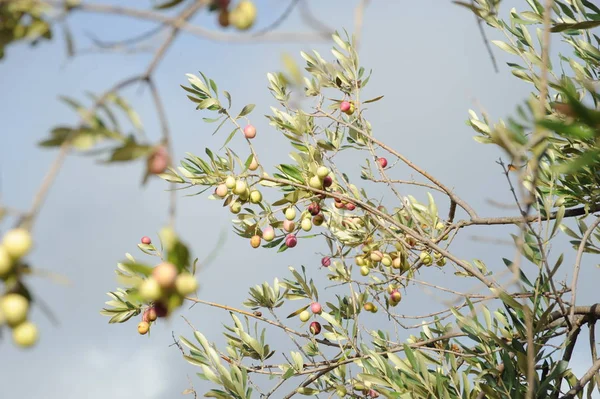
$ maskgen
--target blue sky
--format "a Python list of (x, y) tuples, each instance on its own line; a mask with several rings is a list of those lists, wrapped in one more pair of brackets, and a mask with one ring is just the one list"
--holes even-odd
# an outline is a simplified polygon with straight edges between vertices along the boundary
[[(190, 328), (177, 317), (153, 328), (151, 337), (139, 337), (134, 322), (111, 326), (98, 312), (107, 298), (105, 293), (116, 288), (114, 267), (127, 251), (137, 256), (136, 245), (142, 235), (154, 237), (166, 220), (168, 197), (164, 183), (157, 179), (141, 190), (142, 162), (116, 166), (100, 166), (92, 158), (73, 155), (67, 160), (35, 226), (36, 247), (31, 257), (33, 265), (65, 274), (74, 284), (65, 288), (46, 279), (31, 278), (32, 287), (57, 314), (62, 324), (55, 329), (37, 308), (32, 317), (41, 327), (41, 340), (36, 350), (24, 352), (1, 342), (3, 370), (0, 381), (4, 398), (127, 398), (135, 395), (147, 399), (171, 398), (189, 386), (187, 375), (200, 393), (208, 388), (171, 345), (171, 334), (191, 336)], [(374, 72), (363, 98), (385, 95), (383, 100), (371, 105), (368, 116), (378, 137), (430, 171), (471, 203), (483, 215), (503, 215), (511, 212), (490, 206), (488, 199), (510, 204), (511, 197), (496, 161), (501, 154), (496, 148), (475, 143), (471, 129), (464, 124), (468, 109), (481, 103), (494, 120), (511, 114), (516, 104), (528, 96), (529, 87), (513, 78), (503, 62), (510, 59), (494, 48), (502, 72), (494, 74), (472, 14), (448, 1), (423, 0), (418, 2), (372, 1), (366, 12), (360, 53), (362, 65)], [(56, 151), (34, 147), (56, 124), (77, 123), (77, 116), (56, 98), (63, 94), (84, 100), (86, 91), (100, 92), (126, 76), (143, 71), (151, 57), (150, 53), (130, 55), (83, 55), (67, 61), (61, 36), (33, 50), (23, 45), (9, 47), (6, 58), (0, 65), (0, 106), (3, 120), (0, 151), (1, 193), (4, 204), (26, 209)], [(167, 107), (177, 158), (183, 158), (188, 151), (202, 156), (205, 147), (220, 149), (224, 135), (211, 136), (213, 125), (206, 125), (178, 85), (186, 83), (185, 74), (203, 72), (232, 94), (237, 109), (248, 103), (258, 104), (250, 119), (258, 128), (256, 144), (266, 165), (286, 161), (289, 147), (262, 115), (269, 114), (269, 106), (275, 104), (267, 90), (266, 72), (281, 70), (281, 55), (285, 52), (300, 60), (299, 51), (313, 48), (329, 58), (330, 43), (218, 43), (182, 33), (154, 75)], [(202, 196), (186, 197), (180, 192), (177, 229), (201, 259), (212, 250), (222, 229), (229, 231), (225, 251), (199, 275), (201, 298), (237, 307), (245, 300), (248, 286), (287, 276), (287, 265), (306, 265), (320, 287), (329, 285), (318, 265), (324, 243), (301, 241), (302, 249), (278, 255), (273, 251), (251, 249), (247, 242), (231, 233), (229, 212)], [(69, 20), (74, 33), (91, 32), (105, 40), (117, 40), (144, 31), (151, 25), (129, 19), (79, 13)], [(464, 232), (454, 251), (466, 259), (482, 258), (493, 270), (501, 270), (501, 257), (513, 257), (513, 249), (468, 240), (474, 234), (502, 236), (514, 229), (501, 227), (492, 233), (481, 228)], [(326, 2), (311, 1), (312, 9), (333, 28), (352, 30), (355, 1), (334, 0)], [(198, 305), (185, 316), (211, 340), (221, 343), (220, 323), (229, 321), (227, 313)], [(142, 117), (147, 135), (157, 141), (161, 130), (147, 92), (139, 93), (136, 88), (123, 92)], [(400, 314), (419, 314), (440, 306), (434, 298), (413, 288), (416, 297), (404, 300)], [(579, 303), (593, 303), (594, 282), (599, 272), (585, 258)], [(272, 0), (257, 0), (260, 16), (258, 29), (275, 19), (287, 4)], [(430, 272), (420, 277), (434, 283), (449, 279), (452, 271)], [(295, 14), (280, 29), (290, 31), (305, 29)], [(584, 369), (590, 360), (584, 347), (573, 361)], [(213, 19), (204, 14), (193, 21), (214, 29)], [(346, 168), (358, 177), (359, 165), (344, 160)], [(403, 189), (403, 194), (413, 194), (424, 200), (424, 191)], [(130, 1), (129, 7), (146, 7), (149, 1)], [(400, 167), (398, 177), (411, 178), (409, 170)], [(77, 47), (88, 47), (90, 42), (81, 39)]]

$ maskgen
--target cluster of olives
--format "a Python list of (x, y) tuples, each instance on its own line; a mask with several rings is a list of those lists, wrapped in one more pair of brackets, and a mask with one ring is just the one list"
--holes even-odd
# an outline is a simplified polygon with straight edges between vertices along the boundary
[[(299, 220), (296, 220), (297, 216), (297, 211), (292, 205), (284, 210), (284, 219), (282, 228), (286, 234), (285, 241), (285, 245), (290, 248), (296, 247), (297, 243), (296, 231), (300, 229), (308, 233), (315, 226), (320, 226), (324, 223), (325, 219), (319, 202), (314, 201), (307, 206), (306, 210), (301, 213)], [(316, 169), (315, 175), (309, 178), (309, 185), (314, 188), (323, 189), (331, 186), (333, 182), (329, 169), (325, 166), (321, 166)], [(262, 231), (262, 238), (270, 242), (275, 236), (273, 228), (269, 226)], [(260, 246), (261, 236), (257, 234), (251, 238), (251, 243), (254, 248)]]
[(220, 26), (225, 28), (232, 24), (237, 30), (244, 31), (249, 29), (254, 25), (257, 14), (257, 10), (255, 4), (249, 0), (240, 0), (234, 8), (230, 9), (230, 0), (214, 0), (210, 8), (211, 11), (218, 12), (218, 22)]
[(233, 176), (228, 176), (225, 181), (225, 182), (216, 187), (215, 196), (223, 199), (229, 195), (234, 195), (237, 197), (229, 203), (230, 210), (233, 214), (237, 214), (241, 211), (242, 205), (248, 202), (255, 204), (260, 203), (263, 197), (260, 191), (255, 189), (250, 189), (244, 179), (237, 179)]
[[(3, 295), (0, 299), (0, 326), (5, 324), (12, 329), (12, 335), (14, 343), (21, 347), (31, 347), (38, 341), (38, 330), (35, 324), (27, 320), (30, 307), (29, 299), (21, 294), (11, 292)], [(17, 270), (17, 266), (23, 257), (29, 253), (32, 247), (33, 243), (30, 233), (25, 229), (21, 228), (17, 228), (9, 231), (4, 235), (0, 247), (0, 278), (5, 281), (14, 276)]]
[[(263, 196), (259, 190), (250, 188), (245, 179), (230, 175), (215, 188), (214, 196), (221, 199), (226, 198), (231, 213), (236, 214), (241, 212), (243, 204), (249, 203), (258, 204), (262, 202)], [(321, 226), (325, 220), (319, 202), (311, 202), (302, 214), (297, 225), (295, 220), (297, 215), (296, 209), (292, 206), (285, 209), (284, 214), (285, 218), (282, 228), (286, 235), (285, 242), (287, 247), (292, 248), (297, 245), (297, 239), (295, 232), (299, 228), (307, 232), (311, 230), (313, 226)], [(333, 180), (327, 167), (321, 166), (315, 170), (314, 175), (308, 179), (308, 183), (311, 187), (321, 189), (329, 187), (333, 184)], [(270, 243), (276, 236), (273, 226), (267, 226), (250, 238), (250, 243), (253, 248), (259, 248), (263, 239)], [(245, 137), (249, 139), (256, 137), (256, 130), (252, 125), (248, 125), (244, 130)], [(260, 166), (254, 157), (248, 167), (252, 172)]]
[[(313, 302), (310, 306), (310, 310), (305, 310), (298, 314), (299, 318), (303, 323), (308, 321), (312, 315), (318, 315), (322, 313), (322, 308), (321, 304), (317, 302)], [(321, 332), (322, 328), (321, 324), (317, 321), (313, 321), (309, 326), (309, 330), (313, 335), (317, 335)]]
[[(197, 291), (198, 285), (196, 278), (190, 273), (186, 271), (179, 271), (177, 267), (171, 263), (167, 262), (162, 262), (153, 268), (152, 273), (145, 279), (141, 283), (138, 287), (138, 292), (142, 300), (150, 304), (143, 313), (142, 320), (138, 325), (138, 332), (143, 335), (149, 331), (151, 323), (160, 317), (166, 317), (169, 312), (169, 305), (176, 304), (181, 305), (185, 297)], [(148, 237), (142, 237), (142, 243), (148, 245), (152, 242)]]

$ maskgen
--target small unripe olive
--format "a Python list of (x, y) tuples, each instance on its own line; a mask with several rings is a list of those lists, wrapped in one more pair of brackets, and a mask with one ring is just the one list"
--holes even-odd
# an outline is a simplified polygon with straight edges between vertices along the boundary
[(330, 172), (328, 168), (324, 166), (320, 166), (317, 170), (317, 176), (322, 179), (327, 176)]
[(251, 245), (253, 248), (257, 248), (260, 246), (261, 242), (261, 238), (259, 235), (255, 235), (251, 237), (250, 241)]
[(285, 210), (285, 216), (287, 220), (294, 220), (296, 217), (296, 212), (295, 208), (291, 207), (290, 207)]
[(229, 21), (236, 29), (241, 30), (246, 30), (250, 28), (254, 23), (256, 18), (257, 12), (256, 7), (251, 1), (247, 0), (241, 0), (238, 4), (230, 13), (229, 17)]
[(150, 326), (148, 322), (143, 321), (139, 323), (137, 328), (140, 335), (145, 335), (149, 330)]
[(250, 202), (256, 204), (261, 202), (263, 197), (262, 196), (261, 192), (257, 190), (254, 190), (250, 192)]
[(26, 320), (29, 309), (29, 301), (23, 296), (15, 293), (11, 293), (3, 296), (0, 300), (0, 312), (3, 313), (5, 321), (9, 326), (14, 327)]
[(273, 240), (275, 236), (275, 232), (273, 228), (270, 226), (269, 226), (262, 230), (262, 237), (265, 241), (269, 242)]
[(432, 256), (428, 253), (424, 251), (420, 253), (420, 259), (424, 265), (429, 266), (433, 263), (433, 261)]
[(301, 225), (302, 230), (306, 231), (310, 231), (312, 228), (312, 223), (310, 218), (306, 218), (302, 220)]
[(392, 265), (393, 261), (390, 255), (388, 254), (384, 254), (383, 258), (382, 258), (381, 262), (384, 266), (389, 267)]
[(341, 385), (336, 388), (336, 394), (341, 398), (345, 397), (347, 394), (347, 390), (345, 386)]
[(364, 385), (360, 383), (355, 383), (353, 387), (354, 390), (362, 391), (366, 389)]
[(323, 184), (319, 177), (317, 176), (312, 176), (309, 180), (309, 185), (311, 188), (318, 189), (322, 189), (323, 185)]
[(26, 348), (33, 347), (31, 346), (35, 345), (38, 339), (38, 330), (36, 325), (28, 321), (24, 321), (26, 322), (21, 323), (14, 328), (12, 332), (13, 340), (15, 344), (21, 347)]
[(12, 257), (10, 256), (6, 250), (3, 245), (0, 245), (0, 276), (4, 276), (8, 274), (13, 268), (14, 264)]
[(242, 207), (241, 203), (237, 201), (233, 201), (230, 205), (230, 209), (231, 213), (236, 214), (237, 214), (241, 211)]
[(8, 255), (14, 259), (18, 259), (28, 254), (31, 249), (33, 242), (30, 233), (26, 229), (20, 228), (15, 228), (5, 233), (2, 243), (4, 248)]
[(370, 271), (369, 267), (365, 266), (361, 266), (363, 267), (360, 267), (360, 274), (363, 276), (367, 276), (370, 272)]
[(246, 182), (242, 180), (237, 180), (233, 189), (233, 192), (237, 195), (242, 195), (246, 190), (248, 188)]
[(225, 197), (228, 193), (228, 188), (225, 184), (221, 184), (216, 188), (215, 193), (215, 195), (221, 198)]
[(258, 169), (259, 165), (255, 157), (253, 157), (251, 162), (249, 166), (248, 167), (249, 170), (254, 171)]
[(310, 312), (306, 310), (299, 314), (299, 317), (302, 322), (305, 322), (309, 320), (311, 316)]
[(158, 299), (162, 296), (162, 290), (160, 286), (157, 281), (153, 277), (149, 277), (142, 282), (138, 288), (140, 296), (146, 301), (151, 302), (149, 301), (154, 301)]
[(294, 231), (295, 229), (295, 224), (293, 221), (289, 220), (285, 220), (283, 223), (283, 228), (285, 231), (290, 233)]
[(174, 288), (173, 287), (175, 283), (178, 273), (177, 267), (171, 263), (167, 262), (162, 262), (153, 269), (152, 273), (152, 277), (154, 278), (161, 288), (166, 289)]
[(228, 176), (225, 181), (225, 184), (228, 189), (233, 189), (236, 185), (236, 181), (235, 177), (231, 176)]
[(373, 251), (372, 253), (371, 251), (370, 257), (373, 262), (380, 262), (383, 258), (383, 253), (382, 255), (381, 251)]
[(195, 292), (198, 288), (198, 283), (195, 277), (191, 273), (184, 272), (177, 276), (175, 283), (176, 288), (178, 293), (182, 296), (186, 296), (191, 294)]

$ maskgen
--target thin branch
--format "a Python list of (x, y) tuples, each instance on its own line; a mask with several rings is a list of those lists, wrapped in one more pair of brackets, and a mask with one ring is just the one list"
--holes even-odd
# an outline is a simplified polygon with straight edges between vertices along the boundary
[(129, 38), (116, 41), (104, 41), (96, 37), (91, 33), (86, 33), (89, 39), (97, 46), (104, 49), (125, 46), (138, 43), (142, 41), (146, 40), (155, 35), (159, 33), (167, 27), (164, 25), (159, 25), (147, 31)]
[(202, 1), (197, 0), (195, 3), (185, 10), (174, 20), (170, 34), (157, 51), (145, 73), (146, 78), (150, 77), (153, 72), (156, 68), (161, 60), (163, 59), (166, 52), (177, 37), (183, 26), (198, 10), (205, 5)]
[(410, 180), (386, 179), (369, 179), (373, 182), (378, 183), (383, 183), (390, 184), (388, 183), (399, 184), (404, 184), (424, 187), (444, 193), (446, 193), (438, 187), (434, 185)]
[[(291, 329), (284, 325), (261, 316), (257, 316), (256, 314), (239, 309), (224, 305), (199, 299), (198, 298), (186, 297), (186, 299), (192, 302), (206, 305), (230, 311), (236, 313), (259, 320), (277, 327), (287, 332), (303, 338), (311, 338), (308, 334), (304, 334)], [(340, 346), (327, 340), (320, 339), (316, 339), (316, 341), (322, 344), (329, 346), (336, 347)]]
[(563, 396), (559, 399), (571, 399), (575, 397), (587, 384), (598, 372), (600, 369), (600, 360), (596, 360), (593, 364), (591, 368), (587, 371), (581, 379), (577, 381), (573, 388), (571, 389)]
[(316, 109), (332, 120), (337, 122), (344, 126), (352, 128), (356, 132), (361, 134), (366, 140), (369, 140), (382, 148), (402, 161), (408, 166), (440, 188), (442, 190), (464, 210), (473, 219), (478, 217), (474, 209), (467, 203), (455, 194), (451, 189), (447, 187), (425, 170), (415, 164), (406, 157), (384, 143), (378, 140), (363, 130), (356, 126), (354, 126), (343, 120), (337, 118), (319, 107)]
[(308, 191), (345, 201), (351, 202), (373, 215), (380, 217), (373, 220), (379, 224), (396, 238), (402, 241), (395, 232), (391, 231), (388, 226), (379, 221), (380, 218), (388, 222), (396, 228), (444, 256), (452, 261), (469, 273), (478, 279), (488, 287), (493, 287), (497, 285), (486, 277), (481, 272), (438, 245), (431, 240), (420, 235), (410, 228), (399, 223), (395, 219), (364, 202), (338, 193), (313, 188), (303, 184), (296, 183), (292, 181), (264, 176), (256, 176), (263, 180), (304, 189)]
[[(250, 35), (228, 34), (216, 31), (209, 30), (197, 25), (184, 22), (179, 25), (179, 29), (186, 32), (206, 38), (213, 41), (242, 43), (262, 41), (268, 42), (289, 41), (295, 42), (318, 41), (323, 41), (324, 33), (300, 32), (279, 32), (267, 34), (256, 37)], [(108, 14), (113, 14), (151, 21), (158, 22), (165, 25), (175, 26), (179, 23), (177, 17), (170, 17), (161, 13), (157, 12), (103, 4), (86, 3), (82, 3), (71, 9), (74, 11), (81, 11)], [(46, 2), (56, 7), (64, 7), (64, 2), (57, 0), (51, 0)]]
[[(569, 309), (569, 312), (578, 315), (583, 315), (598, 318), (600, 318), (600, 302), (592, 305), (586, 306), (575, 306)], [(562, 311), (555, 311), (549, 314), (548, 321), (549, 324), (563, 317)]]
[[(480, 34), (485, 46), (493, 66), (495, 73), (499, 73), (499, 70), (495, 56), (489, 43), (483, 24), (483, 19), (474, 13)], [(471, 0), (471, 5), (475, 8), (475, 4), (474, 0)]]
[[(159, 93), (154, 82), (150, 77), (147, 81), (148, 82), (160, 123), (164, 142), (167, 148), (169, 155), (171, 166), (173, 166), (174, 160), (174, 151), (172, 143), (172, 139), (166, 116), (166, 113)], [(176, 183), (171, 183), (169, 210), (169, 225), (173, 228), (175, 227), (177, 194), (176, 187)]]
[[(457, 224), (459, 228), (474, 225), (497, 225), (518, 224), (523, 222), (524, 216), (510, 216), (508, 217), (498, 217), (482, 218), (478, 217), (467, 221), (462, 221)], [(586, 207), (572, 208), (565, 211), (563, 218), (570, 218), (594, 213), (600, 211), (600, 204), (592, 204), (586, 210)], [(542, 220), (555, 220), (557, 216), (558, 212), (553, 212), (548, 216), (542, 216)], [(526, 217), (526, 222), (533, 222), (539, 219), (537, 215), (530, 215)]]
[(576, 255), (571, 286), (571, 295), (572, 293), (571, 305), (570, 318), (572, 322), (574, 316), (576, 300), (578, 278), (583, 254), (588, 240), (591, 235), (596, 228), (600, 225), (600, 216), (588, 228), (585, 232), (583, 236)]

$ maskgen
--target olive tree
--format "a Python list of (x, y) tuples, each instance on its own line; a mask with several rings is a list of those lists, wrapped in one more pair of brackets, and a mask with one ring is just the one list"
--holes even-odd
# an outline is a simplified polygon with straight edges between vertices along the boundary
[[(144, 237), (138, 246), (142, 253), (138, 259), (130, 254), (117, 267), (119, 285), (102, 311), (114, 323), (136, 323), (142, 336), (161, 326), (162, 319), (177, 315), (185, 302), (221, 308), (231, 314), (231, 324), (224, 326), (225, 346), (214, 345), (196, 327), (175, 341), (184, 357), (212, 387), (203, 396), (225, 398), (316, 396), (321, 397), (454, 398), (559, 398), (590, 397), (599, 384), (594, 324), (600, 313), (597, 303), (577, 304), (579, 273), (586, 273), (583, 261), (600, 252), (599, 210), (600, 122), (597, 84), (600, 62), (600, 40), (593, 30), (600, 25), (600, 9), (588, 0), (525, 0), (526, 11), (501, 9), (499, 1), (454, 2), (470, 10), (481, 21), (507, 38), (492, 43), (516, 58), (507, 65), (516, 78), (532, 84), (532, 95), (516, 107), (515, 116), (494, 123), (485, 113), (469, 110), (467, 122), (479, 143), (499, 146), (509, 160), (498, 160), (516, 208), (515, 216), (484, 217), (456, 192), (401, 152), (381, 141), (369, 120), (369, 112), (383, 96), (365, 99), (361, 94), (371, 75), (359, 59), (355, 38), (348, 34), (334, 33), (332, 56), (302, 52), (306, 74), (300, 79), (293, 73), (269, 73), (266, 81), (275, 103), (268, 117), (271, 127), (290, 142), (292, 163), (266, 166), (252, 143), (263, 135), (253, 125), (255, 105), (235, 105), (235, 92), (221, 91), (217, 83), (203, 73), (189, 74), (182, 93), (224, 137), (223, 148), (186, 156), (176, 168), (167, 154), (127, 140), (111, 156), (147, 157), (149, 175), (156, 174), (178, 189), (189, 189), (218, 202), (233, 215), (233, 231), (254, 248), (275, 251), (311, 251), (311, 240), (323, 240), (330, 251), (321, 261), (322, 271), (292, 265), (285, 274), (250, 287), (247, 300), (237, 308), (200, 299), (196, 278), (198, 263), (172, 227), (163, 229), (158, 238)], [(478, 227), (495, 231), (507, 225), (516, 227), (512, 248), (493, 264), (456, 255), (452, 244), (469, 230)], [(419, 316), (415, 325), (397, 310), (422, 284), (454, 298), (440, 311)], [(110, 90), (79, 127), (54, 133), (54, 146), (76, 137), (95, 138), (108, 125), (93, 113), (117, 91)], [(583, 376), (573, 374), (571, 358), (575, 346), (587, 330), (592, 360)], [(341, 156), (362, 160), (360, 176), (352, 176), (338, 166)], [(6, 241), (9, 260), (26, 247), (18, 229)], [(560, 36), (573, 52), (550, 60), (550, 44)], [(392, 172), (402, 165), (413, 170), (418, 180), (396, 180)], [(444, 286), (428, 283), (427, 276), (438, 272), (450, 276)], [(573, 253), (550, 251), (552, 244), (567, 240)], [(246, 141), (248, 150), (242, 154), (227, 146), (234, 140)], [(382, 199), (369, 192), (375, 184), (386, 189), (389, 194)], [(406, 193), (415, 186), (431, 190), (423, 198)], [(289, 340), (285, 346), (272, 344), (275, 334), (284, 334)], [(468, 292), (455, 288), (465, 282), (474, 287)], [(299, 94), (305, 98), (301, 108), (293, 97)], [(375, 317), (384, 327), (371, 329)], [(150, 82), (148, 74), (133, 78)], [(187, 393), (197, 396), (203, 393), (190, 389)]]
[[(361, 94), (370, 77), (349, 34), (335, 34), (331, 60), (316, 52), (302, 54), (307, 74), (299, 85), (283, 73), (267, 74), (268, 87), (276, 103), (268, 117), (271, 126), (290, 142), (292, 163), (266, 166), (252, 143), (262, 136), (249, 121), (255, 105), (248, 104), (235, 111), (231, 95), (202, 73), (187, 75), (186, 95), (226, 137), (222, 150), (188, 155), (179, 165), (160, 176), (181, 188), (200, 189), (233, 213), (233, 230), (253, 247), (276, 251), (311, 251), (311, 240), (325, 240), (330, 253), (321, 259), (331, 285), (304, 267), (289, 267), (288, 272), (249, 288), (248, 298), (239, 309), (206, 301), (179, 288), (145, 294), (141, 288), (160, 277), (158, 271), (131, 258), (119, 267), (119, 274), (130, 281), (126, 288), (110, 294), (114, 299), (105, 311), (125, 319), (135, 312), (174, 301), (176, 307), (184, 300), (228, 310), (232, 323), (224, 326), (225, 346), (213, 345), (198, 329), (176, 341), (185, 357), (212, 386), (206, 397), (227, 398), (314, 396), (413, 398), (566, 398), (591, 394), (597, 385), (600, 362), (596, 355), (595, 324), (599, 305), (575, 302), (583, 254), (599, 254), (600, 218), (593, 216), (599, 209), (600, 123), (597, 84), (600, 62), (599, 38), (593, 32), (600, 23), (600, 9), (589, 1), (527, 1), (528, 11), (511, 10), (503, 20), (497, 2), (480, 0), (470, 4), (457, 1), (507, 38), (493, 43), (517, 59), (508, 64), (514, 76), (533, 85), (532, 95), (516, 108), (516, 116), (496, 122), (470, 109), (468, 121), (478, 142), (499, 146), (511, 161), (498, 161), (519, 212), (511, 217), (483, 217), (456, 192), (401, 153), (380, 140), (368, 119), (370, 110), (382, 96), (365, 100)], [(432, 274), (448, 272), (456, 279), (474, 282), (470, 293), (457, 291), (449, 278), (447, 286), (428, 285), (456, 297), (451, 306), (420, 318), (419, 324), (411, 325), (394, 309)], [(518, 255), (511, 250), (493, 265), (455, 255), (451, 244), (474, 225), (494, 229), (504, 225), (516, 225), (519, 234), (511, 235)], [(588, 326), (592, 362), (584, 375), (576, 376), (570, 368), (571, 355), (584, 326)], [(348, 153), (363, 160), (360, 176), (351, 176), (338, 168), (338, 158)], [(561, 37), (574, 51), (552, 62), (548, 55), (552, 36)], [(423, 179), (403, 182), (389, 177), (395, 167), (404, 163)], [(563, 263), (566, 254), (550, 252), (551, 244), (569, 238), (574, 254), (574, 263)], [(384, 184), (390, 194), (382, 199), (368, 192), (369, 183)], [(226, 146), (233, 140), (246, 140), (248, 151), (240, 155)], [(290, 339), (287, 346), (275, 347), (269, 339), (280, 331)], [(431, 189), (424, 199), (405, 194), (414, 185)], [(144, 253), (166, 259), (157, 245), (140, 245)], [(386, 320), (385, 329), (369, 329), (374, 312)], [(297, 108), (291, 98), (300, 91), (311, 105)], [(175, 240), (160, 247), (178, 253)], [(188, 259), (178, 265), (183, 271), (194, 267)], [(567, 273), (571, 281), (557, 278)]]

